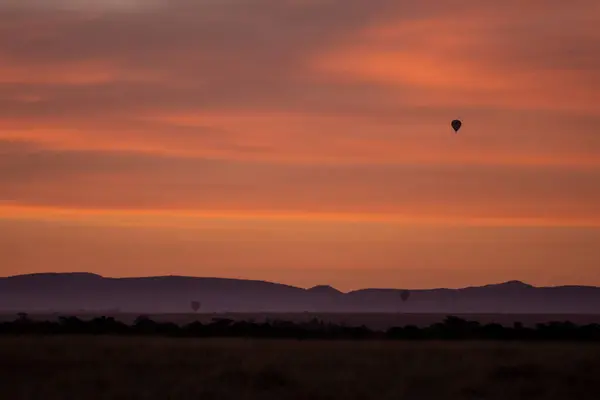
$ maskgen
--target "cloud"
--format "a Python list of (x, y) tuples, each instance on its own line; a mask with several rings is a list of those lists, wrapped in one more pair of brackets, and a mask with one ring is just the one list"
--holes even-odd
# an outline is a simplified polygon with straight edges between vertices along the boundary
[(0, 142), (0, 179), (3, 183), (0, 198), (19, 204), (68, 208), (172, 210), (239, 211), (247, 213), (264, 212), (379, 214), (465, 218), (537, 218), (562, 220), (566, 219), (599, 218), (600, 190), (597, 179), (600, 169), (566, 170), (562, 168), (536, 167), (486, 167), (418, 165), (286, 165), (273, 163), (176, 157), (127, 152), (95, 151), (56, 151), (25, 143)]
[[(371, 118), (405, 118), (417, 107), (433, 107), (453, 115), (456, 109), (479, 108), (544, 110), (594, 114), (599, 82), (594, 12), (598, 7), (594, 1), (580, 1), (567, 5), (550, 1), (541, 8), (535, 5), (514, 7), (517, 3), (509, 2), (500, 7), (490, 2), (419, 3), (383, 1), (194, 1), (166, 2), (160, 12), (109, 14), (64, 13), (33, 4), (26, 11), (11, 3), (0, 14), (4, 26), (0, 41), (2, 91), (10, 100), (2, 104), (6, 114), (28, 111), (28, 118), (66, 113), (111, 116), (162, 111), (291, 111), (314, 114), (361, 115)], [(41, 98), (35, 105), (17, 99)], [(556, 28), (560, 17), (563, 25)]]
[(168, 4), (168, 0), (3, 0), (1, 7), (17, 9), (21, 8), (28, 9), (44, 9), (64, 11), (89, 12), (127, 12), (156, 11), (160, 7)]
[(400, 16), (396, 21), (372, 26), (364, 32), (361, 39), (315, 58), (315, 68), (330, 74), (332, 78), (391, 85), (408, 90), (413, 102), (429, 104), (455, 104), (465, 106), (478, 105), (509, 109), (535, 109), (564, 110), (596, 114), (594, 105), (599, 99), (597, 89), (600, 85), (600, 56), (593, 50), (600, 36), (595, 28), (600, 10), (596, 2), (578, 2), (576, 6), (552, 3), (540, 10), (531, 4), (525, 8), (491, 7), (491, 2), (479, 2), (469, 9), (452, 11), (446, 15), (407, 21)]
[[(431, 286), (463, 285), (513, 279), (558, 283), (597, 280), (600, 155), (600, 52), (600, 3), (596, 0), (497, 1), (479, 0), (143, 0), (63, 1), (4, 0), (0, 2), (0, 248), (3, 274), (48, 269), (93, 269), (106, 275), (176, 274), (238, 276), (314, 284), (324, 280), (356, 287), (371, 279), (371, 285), (408, 284)], [(459, 135), (453, 135), (448, 123), (456, 117), (465, 121)], [(568, 273), (563, 272), (565, 259), (570, 260)]]
[[(0, 14), (0, 140), (27, 142), (36, 149), (6, 148), (3, 163), (9, 170), (0, 176), (2, 195), (27, 204), (48, 204), (66, 207), (190, 207), (330, 210), (333, 206), (353, 212), (405, 211), (424, 215), (435, 208), (450, 213), (524, 214), (597, 212), (586, 199), (597, 199), (592, 185), (598, 166), (598, 92), (597, 1), (528, 3), (473, 1), (433, 2), (335, 0), (319, 1), (203, 1), (182, 0), (159, 3), (160, 8), (133, 12), (107, 12), (82, 8), (66, 10), (51, 2), (4, 2)], [(450, 135), (449, 121), (458, 116), (466, 121), (459, 136)], [(132, 11), (132, 2), (116, 4)]]

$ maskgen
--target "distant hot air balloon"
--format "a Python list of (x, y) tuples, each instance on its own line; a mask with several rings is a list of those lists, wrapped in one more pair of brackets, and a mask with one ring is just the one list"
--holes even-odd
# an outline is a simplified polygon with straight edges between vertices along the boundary
[(462, 122), (459, 120), (456, 119), (451, 122), (452, 129), (453, 128), (455, 132), (456, 134), (461, 127), (462, 125)]
[(402, 291), (401, 295), (400, 295), (403, 302), (408, 300), (408, 299), (410, 296), (410, 292), (407, 290), (403, 290), (405, 291)]
[(199, 310), (200, 306), (200, 302), (196, 301), (192, 301), (191, 303), (191, 307), (194, 312), (197, 312)]

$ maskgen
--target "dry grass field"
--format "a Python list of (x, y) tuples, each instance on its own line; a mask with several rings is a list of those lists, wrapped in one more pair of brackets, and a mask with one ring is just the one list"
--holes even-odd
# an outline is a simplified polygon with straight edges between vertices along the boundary
[(63, 337), (0, 337), (0, 396), (4, 399), (84, 400), (107, 399), (224, 399), (331, 400), (375, 399), (379, 400), (526, 399), (596, 400), (600, 398), (600, 346), (588, 344), (538, 344), (463, 342), (381, 342), (257, 340), (136, 338), (104, 337)]

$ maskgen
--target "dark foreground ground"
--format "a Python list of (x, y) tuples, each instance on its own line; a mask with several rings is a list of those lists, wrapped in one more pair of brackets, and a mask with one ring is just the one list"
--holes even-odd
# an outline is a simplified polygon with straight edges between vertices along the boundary
[(379, 342), (264, 340), (89, 337), (63, 337), (0, 337), (0, 398), (13, 400), (28, 399), (87, 399), (278, 399), (328, 399), (426, 400), (431, 399), (540, 399), (583, 400), (600, 398), (600, 344), (534, 344), (479, 342)]

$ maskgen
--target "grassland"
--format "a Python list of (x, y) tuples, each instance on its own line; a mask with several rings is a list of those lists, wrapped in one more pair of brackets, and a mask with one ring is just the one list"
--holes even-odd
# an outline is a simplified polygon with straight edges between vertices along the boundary
[(324, 400), (345, 399), (412, 400), (445, 399), (572, 399), (583, 400), (600, 398), (600, 346), (591, 344), (533, 344), (478, 342), (381, 342), (208, 339), (183, 339), (116, 337), (62, 337), (0, 337), (0, 398), (13, 400), (28, 399), (60, 400), (77, 399), (266, 399), (288, 400), (305, 399)]

